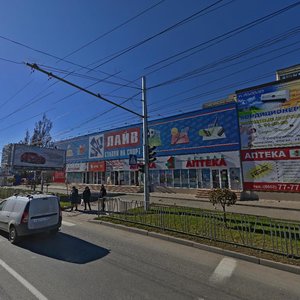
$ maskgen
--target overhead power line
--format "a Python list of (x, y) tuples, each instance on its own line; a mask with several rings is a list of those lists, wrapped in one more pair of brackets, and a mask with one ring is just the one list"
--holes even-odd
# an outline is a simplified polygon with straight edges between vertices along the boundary
[[(148, 88), (151, 89), (185, 80), (194, 78), (198, 76), (202, 76), (204, 71), (215, 68), (219, 65), (227, 63), (235, 60), (267, 47), (272, 46), (277, 43), (281, 42), (295, 35), (300, 33), (300, 26), (299, 26), (292, 29), (285, 32), (285, 33), (281, 34), (257, 44), (242, 50), (234, 54), (230, 55), (208, 64), (190, 71), (158, 84)], [(290, 45), (276, 49), (278, 50), (282, 49), (295, 44), (295, 43), (290, 44)], [(220, 68), (209, 73), (217, 71), (224, 69)], [(204, 75), (208, 74), (208, 72), (205, 72)], [(274, 51), (269, 52), (268, 52), (269, 54)], [(264, 55), (262, 54), (257, 57)]]
[(113, 32), (121, 28), (149, 11), (163, 3), (166, 0), (162, 0), (157, 3), (153, 5), (142, 11), (136, 15), (130, 18), (124, 22), (114, 27), (108, 31), (104, 33), (92, 40), (85, 44), (81, 46), (75, 50), (71, 52), (59, 60), (58, 62), (62, 61), (83, 49), (89, 46), (99, 40), (103, 38)]
[[(157, 71), (163, 68), (171, 65), (186, 58), (212, 46), (219, 43), (240, 33), (260, 24), (267, 21), (300, 5), (300, 1), (295, 2), (297, 3), (292, 4), (274, 12), (263, 17), (254, 20), (244, 25), (240, 26), (236, 28), (204, 42), (173, 55), (159, 61), (146, 67), (147, 70), (153, 67), (168, 61), (196, 49), (195, 51), (183, 57), (179, 58), (172, 62), (168, 63), (168, 64), (156, 69), (152, 73)], [(212, 43), (212, 44), (202, 49), (197, 49), (206, 45)]]
[[(17, 45), (35, 52), (39, 53), (57, 60), (61, 60), (61, 58), (57, 56), (35, 48), (25, 44), (9, 38), (0, 35), (0, 39), (1, 39), (5, 40), (9, 42)], [(82, 69), (84, 69), (90, 71), (91, 69), (85, 66), (83, 66), (81, 65), (68, 60), (65, 60), (63, 61), (74, 66), (79, 67)], [(131, 84), (133, 82), (128, 80), (127, 80), (118, 76), (114, 76), (118, 79), (120, 79), (126, 82)], [(2, 60), (13, 63), (20, 64), (24, 64), (24, 62), (20, 63), (6, 59), (2, 59)], [(110, 76), (112, 75), (108, 73), (103, 71), (97, 70), (99, 72), (106, 75)]]
[[(197, 12), (184, 19), (169, 27), (163, 30), (158, 33), (151, 36), (135, 44), (113, 54), (111, 58), (92, 68), (89, 72), (96, 69), (101, 66), (108, 63), (125, 54), (142, 45), (150, 41), (155, 38), (164, 34), (176, 28), (196, 19), (197, 18), (211, 11), (209, 11), (209, 10), (220, 3), (225, 0), (219, 0)], [(227, 5), (235, 0), (231, 0), (230, 2), (225, 5)], [(219, 8), (222, 6), (218, 7)]]
[(134, 114), (138, 116), (143, 118), (143, 115), (139, 114), (134, 111), (123, 106), (108, 99), (103, 97), (98, 93), (99, 94), (94, 93), (64, 79), (57, 76), (52, 73), (46, 71), (42, 69), (36, 64), (34, 64), (26, 63), (26, 65), (47, 75), (50, 77), (56, 78), (57, 79), (80, 90), (82, 91), (98, 98), (115, 106), (125, 110)]

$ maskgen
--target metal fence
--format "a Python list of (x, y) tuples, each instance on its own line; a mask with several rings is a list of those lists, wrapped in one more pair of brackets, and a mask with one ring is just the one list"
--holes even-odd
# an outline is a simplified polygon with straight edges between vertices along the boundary
[(265, 217), (228, 213), (226, 215), (226, 222), (225, 222), (223, 213), (216, 211), (209, 211), (184, 207), (156, 205), (151, 205), (149, 211), (144, 211), (144, 202), (140, 201), (125, 201), (118, 198), (110, 198), (106, 200), (106, 211), (110, 212), (110, 218), (118, 219), (128, 222), (145, 225), (152, 227), (207, 239), (214, 241), (223, 242), (259, 250), (288, 256), (289, 257), (300, 258), (300, 222), (286, 222)]

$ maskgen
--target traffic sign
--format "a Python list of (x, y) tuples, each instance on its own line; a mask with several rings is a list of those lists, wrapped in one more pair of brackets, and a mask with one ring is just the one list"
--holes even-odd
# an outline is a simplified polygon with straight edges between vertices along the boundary
[(136, 165), (137, 163), (137, 156), (135, 155), (129, 155), (129, 165)]

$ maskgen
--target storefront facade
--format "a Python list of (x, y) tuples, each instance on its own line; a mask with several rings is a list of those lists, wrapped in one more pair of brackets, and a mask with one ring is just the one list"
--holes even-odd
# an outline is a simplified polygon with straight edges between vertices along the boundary
[[(236, 104), (232, 103), (213, 108), (205, 109), (149, 122), (149, 145), (156, 147), (156, 162), (149, 164), (149, 180), (152, 188), (159, 186), (188, 189), (208, 189), (222, 187), (238, 190), (242, 188), (239, 147), (239, 140)], [(143, 174), (137, 170), (142, 162), (142, 124), (133, 126), (121, 128), (114, 130), (87, 135), (57, 143), (58, 147), (66, 150), (67, 156), (67, 165), (66, 169), (67, 181), (71, 183), (100, 184), (124, 186), (139, 186), (143, 181)], [(129, 159), (134, 157), (134, 163)]]

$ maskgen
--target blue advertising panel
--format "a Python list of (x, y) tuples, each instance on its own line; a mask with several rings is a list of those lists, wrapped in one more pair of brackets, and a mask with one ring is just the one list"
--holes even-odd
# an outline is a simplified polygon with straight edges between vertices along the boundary
[(128, 159), (130, 155), (135, 155), (138, 157), (142, 157), (142, 129), (141, 125), (133, 125), (135, 126), (121, 128), (109, 131), (102, 132), (79, 137), (70, 140), (58, 142), (56, 144), (57, 148), (66, 150), (67, 163), (78, 162), (97, 161), (115, 159)]
[(89, 147), (88, 143), (89, 141), (88, 136), (80, 136), (82, 137), (75, 138), (70, 140), (62, 141), (55, 143), (55, 144), (59, 150), (60, 149), (66, 150), (66, 159), (67, 163), (77, 162), (86, 161), (88, 160), (88, 153)]
[[(237, 118), (236, 103), (231, 103), (213, 108), (205, 109), (149, 122), (149, 145), (158, 147), (155, 151), (158, 156), (163, 156), (181, 154), (214, 152), (239, 150), (239, 134), (237, 122)], [(128, 159), (133, 155), (140, 159), (143, 155), (142, 146), (142, 125), (138, 124), (130, 127), (119, 128), (114, 130), (96, 133), (57, 143), (58, 148), (66, 150), (68, 163), (79, 162), (124, 159)]]
[(200, 110), (190, 113), (175, 116), (155, 121), (149, 123), (149, 145), (158, 147), (156, 148), (157, 155), (167, 155), (210, 152), (239, 150), (239, 134), (237, 120), (236, 104), (232, 103), (214, 108)]

